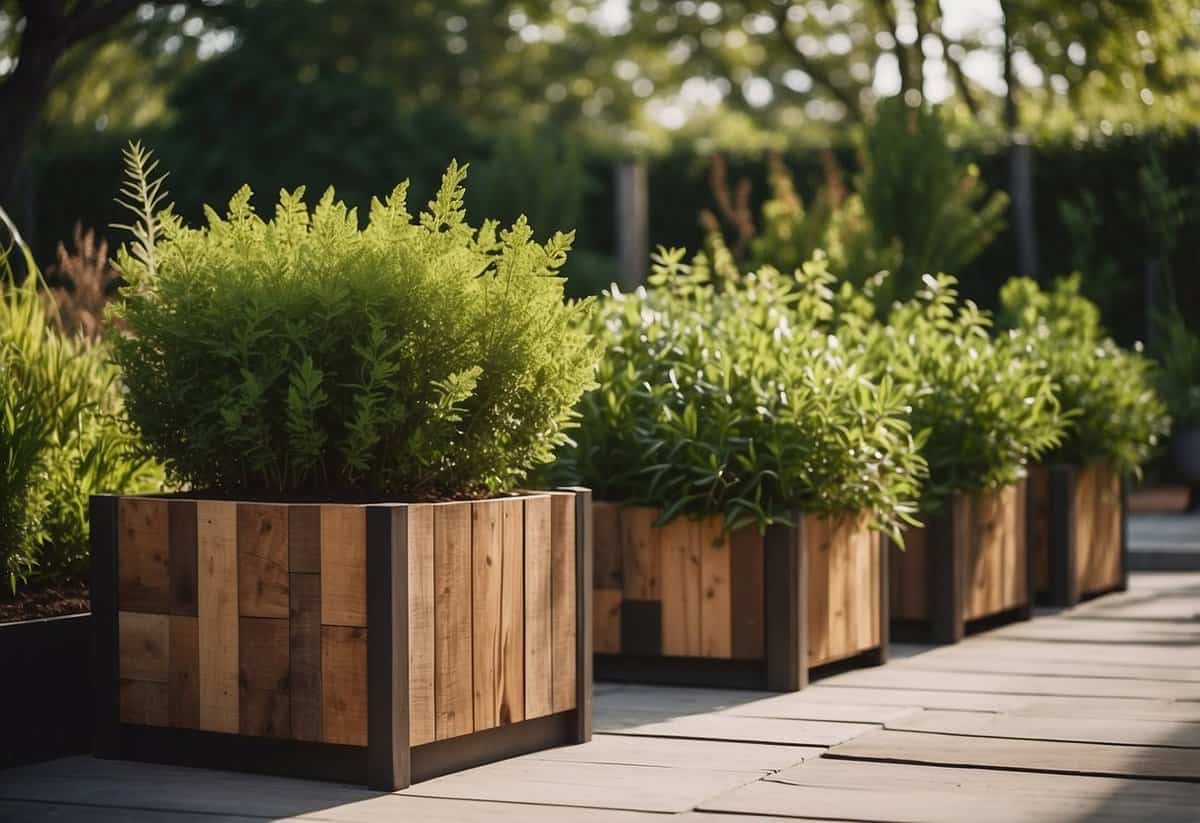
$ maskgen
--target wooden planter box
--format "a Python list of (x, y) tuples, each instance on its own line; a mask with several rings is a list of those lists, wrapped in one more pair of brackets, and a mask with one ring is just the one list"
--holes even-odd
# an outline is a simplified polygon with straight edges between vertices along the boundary
[(1032, 601), (1030, 558), (1027, 542), (1026, 485), (1025, 480), (996, 491), (953, 496), (936, 516), (931, 517), (926, 527), (906, 530), (904, 551), (893, 546), (889, 563), (891, 588), (890, 599), (893, 637), (909, 640), (951, 643), (961, 640), (968, 627), (981, 627), (1006, 619), (1029, 619)]
[(97, 755), (365, 783), (387, 791), (454, 770), (560, 744), (591, 738), (590, 491), (568, 490), (483, 501), (430, 504), (269, 504), (159, 497), (93, 497), (91, 504)]
[(0, 735), (0, 768), (88, 752), (92, 743), (92, 698), (90, 668), (92, 641), (91, 614), (73, 615), (0, 624), (0, 706), (4, 706), (4, 719)]
[(823, 518), (797, 514), (795, 527), (773, 526), (763, 535), (751, 527), (727, 534), (718, 515), (697, 520), (680, 517), (660, 529), (652, 525), (660, 513), (658, 509), (595, 503), (594, 636), (596, 679), (793, 691), (806, 686), (810, 669), (843, 660), (875, 665), (885, 661), (888, 639), (886, 558), (879, 535), (867, 529), (865, 517)]
[(1086, 466), (1059, 465), (1034, 467), (1030, 472), (1029, 485), (1030, 548), (1033, 558), (1034, 582), (1039, 601), (1056, 606), (1072, 606), (1082, 599), (1127, 588), (1128, 555), (1126, 525), (1126, 483), (1116, 470), (1105, 464), (1090, 464)]

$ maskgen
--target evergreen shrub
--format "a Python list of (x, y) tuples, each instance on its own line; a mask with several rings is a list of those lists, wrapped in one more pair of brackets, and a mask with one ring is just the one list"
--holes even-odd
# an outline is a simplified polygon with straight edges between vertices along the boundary
[(1010, 279), (1001, 290), (1002, 322), (1030, 347), (1038, 367), (1054, 382), (1061, 409), (1071, 418), (1061, 444), (1046, 456), (1049, 461), (1076, 464), (1106, 462), (1123, 472), (1140, 473), (1140, 467), (1150, 459), (1171, 427), (1166, 407), (1156, 391), (1154, 365), (1137, 347), (1132, 351), (1120, 348), (1104, 331), (1097, 306), (1081, 294), (1078, 274), (1059, 279), (1051, 291), (1043, 291), (1034, 280), (1022, 277)]
[(613, 287), (601, 300), (591, 327), (607, 347), (597, 372), (599, 386), (583, 397), (581, 426), (560, 464), (567, 476), (594, 488), (597, 498), (662, 508), (661, 524), (683, 514), (722, 514), (727, 528), (787, 522), (793, 510), (832, 515), (869, 511), (876, 527), (896, 536), (913, 515), (924, 465), (906, 419), (905, 398), (888, 376), (876, 382), (865, 375), (859, 358), (816, 322), (833, 311), (823, 260), (809, 263), (792, 278), (769, 266), (740, 276), (723, 248), (711, 256), (700, 254), (688, 266), (680, 249), (657, 253), (649, 286), (626, 294)]
[(597, 353), (586, 327), (590, 304), (563, 302), (563, 279), (557, 275), (571, 246), (572, 234), (557, 233), (540, 245), (523, 217), (502, 231), (493, 220), (471, 227), (463, 208), (465, 168), (451, 162), (435, 197), (414, 221), (406, 207), (406, 182), (381, 201), (373, 199), (366, 227), (329, 189), (310, 210), (302, 189), (282, 192), (271, 220), (256, 214), (248, 187), (234, 195), (224, 216), (207, 208), (207, 224), (193, 229), (162, 207), (165, 197), (148, 156), (135, 145), (128, 152), (130, 175), (125, 194), (137, 212), (133, 241), (117, 258), (130, 287), (122, 312), (130, 334), (116, 342), (116, 356), (128, 383), (128, 416), (172, 477), (196, 490), (256, 497), (435, 499), (478, 496), (513, 489), (532, 468), (551, 459), (573, 421), (573, 407), (592, 382)]

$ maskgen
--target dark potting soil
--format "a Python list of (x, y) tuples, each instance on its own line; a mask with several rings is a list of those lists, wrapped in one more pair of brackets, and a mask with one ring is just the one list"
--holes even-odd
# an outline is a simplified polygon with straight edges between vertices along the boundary
[(50, 585), (35, 585), (19, 588), (15, 596), (6, 585), (0, 591), (0, 623), (5, 623), (82, 613), (90, 611), (89, 590), (85, 581), (66, 581)]

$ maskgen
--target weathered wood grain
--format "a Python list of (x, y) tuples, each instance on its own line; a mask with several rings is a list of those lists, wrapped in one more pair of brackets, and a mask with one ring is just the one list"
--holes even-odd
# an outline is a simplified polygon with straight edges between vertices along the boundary
[(731, 656), (737, 659), (759, 660), (764, 656), (765, 632), (764, 565), (763, 536), (753, 527), (744, 527), (730, 534), (730, 588)]
[(323, 625), (353, 626), (366, 627), (366, 549), (365, 506), (322, 505), (320, 509), (321, 530), (320, 545), (321, 604)]
[(244, 617), (287, 619), (289, 610), (289, 544), (288, 533), (289, 515), (287, 506), (241, 503), (237, 506), (239, 614)]
[(317, 505), (289, 505), (288, 510), (288, 533), (289, 571), (293, 573), (304, 573), (319, 574), (321, 570), (321, 507)]
[(661, 595), (661, 550), (659, 544), (659, 531), (653, 525), (660, 513), (657, 508), (635, 506), (622, 508), (620, 513), (622, 556), (623, 589), (625, 599), (646, 601), (659, 600)]
[(436, 739), (435, 663), (435, 573), (434, 506), (428, 504), (408, 505), (408, 555), (409, 593), (408, 616), (410, 744), (415, 746), (431, 742)]
[(169, 659), (169, 616), (165, 614), (155, 614), (121, 611), (118, 615), (119, 647), (119, 672), (122, 679), (167, 683), (168, 679)]
[(498, 726), (503, 672), (501, 656), (503, 533), (502, 501), (497, 500), (471, 503), (471, 549), (473, 582), (471, 643), (473, 652), (473, 693), (474, 731), (480, 731)]
[(322, 669), (320, 607), (321, 589), (319, 575), (311, 573), (292, 573), (290, 577), (289, 662), (289, 699), (291, 736), (297, 740), (320, 741), (323, 735), (322, 712)]
[(623, 594), (620, 590), (598, 589), (593, 592), (593, 623), (594, 627), (593, 646), (595, 653), (617, 654), (621, 652), (621, 622)]
[(595, 501), (593, 505), (594, 531), (594, 586), (596, 590), (623, 589), (622, 559), (623, 555), (619, 504), (605, 501)]
[(122, 723), (154, 726), (169, 726), (169, 685), (165, 682), (120, 679), (119, 688), (119, 715)]
[(242, 617), (239, 622), (239, 725), (242, 734), (261, 736), (291, 737), (289, 627), (289, 621), (285, 619)]
[(322, 637), (322, 711), (323, 741), (364, 747), (367, 743), (367, 630), (359, 627), (323, 625), (321, 629)]
[(729, 539), (721, 517), (707, 517), (696, 522), (696, 533), (701, 559), (701, 653), (703, 657), (718, 658), (732, 658), (732, 637), (730, 572), (731, 568)]
[(197, 563), (196, 502), (187, 500), (170, 500), (168, 504), (168, 543), (170, 590), (170, 610), (173, 615), (197, 616)]
[(200, 728), (211, 731), (237, 732), (239, 728), (238, 703), (238, 666), (237, 503), (199, 500), (197, 508), (198, 582), (198, 638), (199, 644)]
[(163, 614), (170, 613), (169, 526), (167, 502), (162, 499), (121, 497), (118, 504), (118, 608), (122, 610)]
[(554, 492), (550, 494), (551, 508), (551, 645), (552, 681), (551, 710), (559, 713), (576, 707), (576, 604), (578, 599), (576, 589), (576, 549), (575, 494), (570, 492)]
[(501, 677), (498, 691), (499, 701), (499, 723), (504, 724), (525, 720), (525, 702), (524, 549), (525, 537), (523, 500), (509, 499), (502, 502), (502, 555), (500, 633), (500, 651)]
[(552, 631), (552, 584), (551, 505), (550, 496), (529, 496), (524, 500), (525, 512), (525, 715), (527, 719), (541, 716), (551, 713), (553, 704)]
[(685, 517), (679, 517), (658, 530), (657, 541), (661, 555), (662, 633), (662, 654), (672, 656), (700, 656), (702, 652), (701, 631), (702, 579), (701, 574), (700, 523)]
[(890, 548), (889, 567), (889, 598), (892, 620), (926, 621), (930, 618), (930, 594), (928, 584), (929, 576), (928, 563), (932, 562), (932, 555), (928, 545), (930, 533), (926, 527), (911, 527), (904, 530), (904, 549), (894, 545)]
[(194, 729), (200, 727), (199, 657), (199, 623), (197, 618), (184, 615), (171, 615), (169, 628), (168, 713), (171, 726)]
[(474, 729), (472, 687), (472, 566), (471, 503), (445, 503), (434, 507), (435, 653), (435, 719), (436, 739), (441, 740), (469, 733)]

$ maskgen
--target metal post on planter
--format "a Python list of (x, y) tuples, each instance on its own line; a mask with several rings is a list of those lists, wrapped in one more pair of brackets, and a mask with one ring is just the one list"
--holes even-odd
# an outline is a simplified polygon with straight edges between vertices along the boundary
[(367, 693), (368, 734), (367, 739), (367, 776), (370, 787), (383, 791), (394, 791), (411, 785), (411, 757), (408, 688), (409, 678), (408, 622), (409, 616), (408, 577), (408, 511), (404, 506), (372, 505), (366, 511), (367, 612)]
[(120, 756), (119, 678), (118, 657), (118, 523), (118, 497), (110, 495), (92, 495), (89, 502), (90, 544), (90, 602), (93, 632), (92, 655), (92, 674), (95, 705), (95, 722), (93, 750), (98, 758), (116, 758)]
[(1050, 496), (1050, 527), (1049, 531), (1050, 557), (1050, 582), (1048, 594), (1048, 604), (1060, 607), (1070, 607), (1079, 602), (1080, 594), (1076, 569), (1076, 558), (1074, 548), (1074, 517), (1073, 494), (1076, 477), (1074, 467), (1067, 465), (1050, 466), (1049, 474)]
[(796, 691), (808, 685), (807, 580), (807, 551), (804, 543), (802, 522), (803, 514), (795, 513), (795, 526), (775, 525), (768, 527), (764, 542), (764, 572), (766, 688), (773, 691)]

